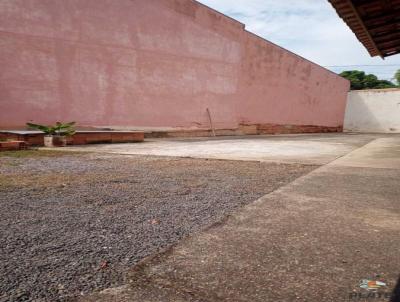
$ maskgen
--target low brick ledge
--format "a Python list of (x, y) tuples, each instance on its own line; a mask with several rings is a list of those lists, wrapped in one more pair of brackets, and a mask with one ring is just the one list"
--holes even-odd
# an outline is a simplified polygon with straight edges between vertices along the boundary
[[(67, 142), (70, 145), (76, 145), (108, 143), (125, 143), (142, 142), (144, 139), (144, 131), (77, 131), (72, 137), (68, 137)], [(0, 139), (9, 139), (21, 141), (24, 141), (30, 145), (37, 146), (43, 146), (43, 141), (44, 133), (39, 131), (30, 131), (8, 130), (0, 130)]]
[[(327, 126), (305, 125), (281, 124), (241, 124), (237, 129), (216, 129), (214, 133), (218, 136), (252, 135), (261, 135), (268, 134), (272, 135), (283, 134), (295, 134), (318, 133), (332, 133), (343, 132), (343, 126)], [(178, 129), (174, 130), (165, 130), (149, 131), (145, 132), (145, 138), (165, 138), (188, 137), (209, 137), (213, 135), (212, 131), (209, 129)]]
[(26, 149), (26, 142), (24, 141), (0, 141), (0, 151), (11, 151), (22, 150)]

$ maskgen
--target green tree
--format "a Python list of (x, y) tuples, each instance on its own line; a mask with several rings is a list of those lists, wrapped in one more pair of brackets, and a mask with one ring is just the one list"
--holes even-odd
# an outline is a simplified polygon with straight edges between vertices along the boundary
[(399, 87), (400, 85), (400, 68), (395, 74), (395, 76), (394, 76)]
[(365, 77), (365, 72), (361, 71), (354, 70), (352, 71), (344, 71), (339, 75), (347, 79), (351, 82), (351, 89), (354, 90), (358, 90), (363, 89), (363, 80)]
[[(378, 89), (393, 88), (397, 86), (389, 81), (385, 80), (381, 80), (376, 76), (372, 74), (365, 74), (365, 72), (357, 70), (353, 70), (349, 71), (344, 71), (339, 75), (347, 79), (351, 82), (351, 90), (374, 89)], [(400, 73), (399, 76), (400, 78)]]
[(379, 86), (380, 83), (378, 77), (372, 74), (368, 74), (367, 76), (366, 74), (362, 82), (364, 87), (365, 88), (372, 89), (378, 86)]

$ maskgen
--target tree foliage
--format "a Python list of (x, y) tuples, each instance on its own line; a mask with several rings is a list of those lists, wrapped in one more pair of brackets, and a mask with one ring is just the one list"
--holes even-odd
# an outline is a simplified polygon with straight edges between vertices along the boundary
[[(378, 89), (393, 88), (398, 87), (390, 81), (377, 79), (379, 78), (372, 74), (365, 74), (365, 72), (357, 70), (353, 70), (349, 71), (344, 71), (339, 75), (347, 79), (351, 82), (351, 90), (374, 89)], [(399, 76), (400, 78), (400, 73)]]
[(397, 73), (396, 71), (394, 78), (395, 77), (397, 83), (400, 87), (400, 69), (398, 71), (397, 69)]

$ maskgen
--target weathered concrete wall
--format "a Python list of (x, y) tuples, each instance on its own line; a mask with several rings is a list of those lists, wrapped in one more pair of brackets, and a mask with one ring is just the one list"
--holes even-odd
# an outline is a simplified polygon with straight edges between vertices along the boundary
[(400, 89), (384, 89), (380, 90), (371, 90), (351, 91), (348, 96), (344, 127), (346, 131), (363, 132), (392, 133), (400, 133)]
[(239, 124), (310, 125), (329, 127), (341, 127), (343, 122), (348, 82), (332, 73), (244, 30), (244, 25), (191, 0), (0, 0), (0, 127), (19, 127), (29, 121), (48, 123), (59, 121), (75, 121), (84, 126), (131, 127), (158, 127), (209, 128), (209, 123), (206, 108), (210, 109), (216, 128), (236, 128)]

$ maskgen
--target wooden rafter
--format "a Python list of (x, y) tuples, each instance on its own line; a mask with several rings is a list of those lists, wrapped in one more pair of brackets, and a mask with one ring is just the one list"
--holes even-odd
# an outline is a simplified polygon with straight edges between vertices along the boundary
[(398, 53), (400, 53), (399, 41), (400, 35), (400, 0), (328, 0), (336, 10), (338, 14), (345, 22), (355, 34), (359, 40), (367, 49), (371, 56), (379, 56), (384, 57)]

